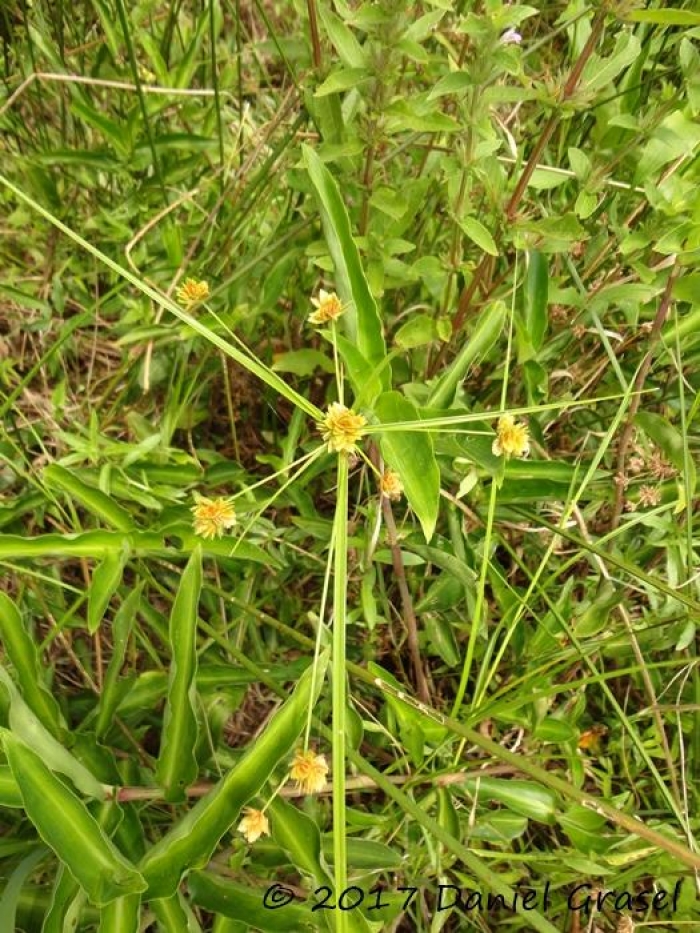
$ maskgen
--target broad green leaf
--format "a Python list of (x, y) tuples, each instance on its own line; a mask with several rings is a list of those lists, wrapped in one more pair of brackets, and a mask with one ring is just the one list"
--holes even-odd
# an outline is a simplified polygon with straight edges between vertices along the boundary
[(356, 69), (364, 69), (367, 65), (367, 56), (352, 30), (337, 16), (330, 10), (329, 5), (322, 3), (317, 6), (320, 18), (330, 40), (342, 62), (349, 68)]
[(499, 300), (487, 305), (480, 314), (476, 327), (455, 359), (438, 380), (430, 395), (427, 406), (437, 408), (447, 408), (452, 404), (458, 385), (465, 377), (470, 366), (489, 351), (499, 338), (506, 320), (507, 310), (505, 303)]
[(333, 360), (320, 351), (309, 348), (299, 350), (284, 352), (275, 357), (271, 367), (274, 372), (289, 372), (301, 377), (311, 376), (317, 368), (329, 374), (334, 372)]
[(438, 339), (438, 336), (435, 319), (427, 314), (422, 313), (411, 316), (396, 332), (394, 339), (396, 345), (402, 349), (411, 349), (419, 347)]
[(202, 584), (201, 550), (196, 548), (185, 568), (171, 612), (169, 631), (171, 658), (169, 673), (168, 695), (165, 708), (160, 751), (157, 769), (157, 780), (165, 791), (165, 799), (170, 802), (185, 800), (185, 789), (196, 779), (198, 771), (195, 750), (198, 735), (196, 711), (196, 676), (197, 662), (196, 643), (198, 606)]
[[(193, 903), (207, 910), (233, 919), (246, 918), (246, 924), (263, 933), (287, 933), (304, 930), (313, 924), (314, 916), (311, 912), (312, 903), (296, 904), (292, 891), (288, 901), (284, 892), (289, 890), (284, 884), (271, 882), (260, 892), (254, 892), (251, 888), (205, 871), (195, 871), (188, 877), (188, 889)], [(277, 904), (279, 909), (272, 909)]]
[[(399, 870), (405, 863), (405, 857), (383, 843), (359, 837), (349, 836), (347, 840), (347, 859), (349, 869), (358, 871)], [(321, 852), (331, 866), (333, 862), (333, 841), (332, 834), (324, 834), (321, 838)]]
[[(209, 11), (202, 13), (199, 17), (195, 31), (187, 48), (184, 55), (175, 69), (171, 71), (172, 77), (172, 86), (176, 88), (187, 88), (191, 86), (192, 79), (199, 63), (203, 43), (209, 31)], [(214, 34), (218, 31), (215, 27)], [(216, 7), (210, 6), (210, 10)]]
[(28, 633), (19, 611), (9, 597), (0, 591), (0, 642), (15, 670), (23, 699), (42, 725), (55, 737), (62, 737), (65, 727), (62, 714), (55, 698), (46, 685), (39, 661), (35, 640)]
[(206, 865), (219, 840), (238, 818), (241, 808), (260, 791), (278, 765), (290, 755), (304, 727), (308, 708), (315, 704), (323, 682), (329, 655), (326, 651), (320, 658), (316, 672), (311, 667), (303, 674), (290, 698), (275, 714), (235, 766), (202, 798), (182, 817), (173, 824), (166, 834), (147, 851), (139, 866), (147, 881), (149, 898), (166, 898), (174, 894), (183, 875), (190, 870)]
[(366, 359), (352, 342), (340, 334), (336, 334), (336, 341), (338, 352), (346, 367), (351, 382), (355, 390), (355, 405), (359, 407), (367, 404), (381, 392), (383, 383), (380, 377), (380, 372), (383, 368), (388, 370), (388, 364), (387, 360), (382, 361), (378, 366), (374, 366)]
[(381, 423), (407, 422), (407, 429), (403, 431), (393, 431), (380, 434), (380, 444), (383, 457), (387, 464), (399, 474), (409, 504), (420, 521), (427, 542), (434, 532), (439, 507), (440, 485), (440, 475), (434, 453), (432, 440), (428, 432), (410, 431), (410, 423), (419, 421), (419, 415), (413, 404), (398, 392), (383, 393), (376, 401), (374, 412)]
[(499, 253), (494, 240), (491, 234), (482, 223), (473, 217), (467, 216), (458, 220), (460, 226), (466, 235), (478, 246), (485, 252), (493, 256), (498, 256)]
[(100, 910), (100, 923), (97, 933), (139, 933), (141, 927), (140, 923), (141, 917), (141, 896), (137, 893), (116, 898)]
[(22, 797), (18, 786), (8, 765), (0, 765), (0, 808), (22, 808)]
[(614, 80), (624, 68), (633, 63), (639, 55), (641, 49), (639, 39), (631, 32), (625, 31), (618, 35), (613, 53), (608, 58), (602, 59), (598, 55), (593, 55), (584, 69), (581, 79), (582, 87), (589, 93), (604, 87)]
[(687, 26), (689, 27), (700, 26), (700, 12), (689, 10), (657, 9), (649, 9), (647, 10), (631, 10), (624, 15), (624, 19), (636, 22), (649, 23), (665, 26)]
[[(386, 353), (378, 310), (363, 271), (358, 250), (351, 233), (350, 222), (337, 185), (333, 177), (314, 151), (309, 146), (303, 146), (304, 160), (318, 200), (326, 240), (336, 273), (338, 292), (347, 309), (342, 319), (349, 339), (372, 366), (377, 366), (384, 360)], [(386, 388), (390, 383), (390, 370), (384, 369), (380, 374), (380, 383)]]
[(6, 670), (0, 664), (0, 682), (8, 693), (10, 700), (9, 723), (10, 728), (15, 735), (21, 736), (23, 743), (39, 755), (46, 766), (67, 776), (84, 795), (98, 799), (104, 799), (107, 788), (59, 741), (48, 731), (24, 701)]
[(364, 68), (342, 68), (332, 72), (314, 91), (314, 96), (318, 98), (346, 91), (359, 85), (371, 79), (371, 74)]
[(149, 904), (159, 921), (159, 929), (164, 933), (202, 933), (201, 928), (191, 909), (178, 890), (171, 897), (160, 899), (152, 899)]
[(474, 86), (474, 77), (467, 71), (458, 71), (442, 76), (436, 83), (427, 98), (431, 100), (447, 95), (461, 92), (469, 88)]
[(95, 905), (101, 906), (118, 897), (139, 892), (145, 889), (145, 882), (137, 870), (116, 848), (84, 804), (44, 763), (34, 752), (8, 731), (3, 730), (2, 737), (6, 754), (14, 776), (21, 790), (25, 812), (41, 837), (67, 867)]
[(525, 320), (528, 336), (536, 352), (541, 348), (546, 333), (548, 320), (547, 315), (548, 289), (549, 276), (546, 258), (540, 253), (532, 250), (528, 255), (528, 262), (525, 293)]
[(141, 598), (141, 594), (145, 581), (142, 580), (136, 588), (132, 591), (116, 613), (112, 627), (112, 654), (104, 677), (102, 690), (98, 699), (95, 733), (98, 739), (103, 737), (112, 726), (115, 713), (119, 704), (120, 695), (119, 690), (121, 672), (129, 636)]
[(605, 833), (607, 821), (604, 816), (595, 812), (590, 809), (579, 804), (572, 804), (566, 812), (557, 816), (557, 821), (578, 851), (585, 854), (606, 852), (611, 846), (614, 840)]
[(128, 544), (126, 540), (120, 552), (113, 552), (105, 555), (98, 567), (94, 571), (88, 595), (88, 630), (91, 635), (96, 633), (103, 619), (107, 606), (122, 580), (123, 572), (129, 556)]
[(78, 501), (95, 516), (120, 531), (130, 531), (135, 527), (129, 512), (113, 500), (99, 489), (86, 483), (73, 472), (62, 467), (57, 464), (53, 464), (46, 467), (44, 471), (44, 479), (50, 487), (59, 489)]
[(485, 776), (477, 779), (469, 778), (464, 784), (471, 794), (478, 795), (478, 800), (490, 802), (494, 800), (506, 806), (515, 813), (540, 822), (551, 823), (554, 819), (556, 811), (556, 795), (548, 788), (532, 781), (517, 779), (504, 779)]
[[(303, 872), (311, 876), (316, 886), (325, 885), (333, 889), (334, 885), (322, 854), (321, 838), (318, 826), (308, 815), (278, 795), (268, 805), (271, 833), (274, 840), (288, 855), (293, 865)], [(347, 927), (348, 933), (369, 933), (370, 928), (362, 912), (353, 910), (346, 913)]]

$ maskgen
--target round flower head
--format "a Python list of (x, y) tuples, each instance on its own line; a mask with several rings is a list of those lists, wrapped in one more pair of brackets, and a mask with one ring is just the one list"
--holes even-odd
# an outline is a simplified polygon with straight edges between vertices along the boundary
[(245, 816), (238, 825), (238, 829), (245, 837), (248, 843), (253, 843), (262, 835), (270, 835), (268, 819), (262, 811), (249, 807), (245, 809)]
[(323, 289), (319, 289), (319, 298), (311, 298), (311, 303), (317, 309), (309, 315), (308, 319), (311, 324), (321, 325), (334, 321), (342, 314), (344, 310), (338, 297), (334, 292), (328, 293)]
[(193, 527), (196, 534), (206, 539), (211, 539), (222, 536), (225, 530), (236, 525), (236, 515), (234, 505), (228, 498), (220, 497), (212, 500), (201, 496), (191, 510), (194, 516)]
[(503, 456), (507, 459), (512, 456), (519, 457), (526, 456), (529, 452), (529, 439), (527, 426), (523, 424), (517, 424), (511, 415), (504, 415), (499, 418), (497, 429), (497, 435), (492, 446), (492, 451), (495, 456)]
[(316, 753), (312, 750), (303, 751), (299, 748), (296, 752), (290, 772), (292, 779), (296, 781), (298, 790), (306, 794), (316, 793), (324, 788), (329, 768), (324, 755)]
[(393, 469), (386, 469), (382, 475), (380, 481), (380, 488), (382, 496), (394, 501), (399, 501), (403, 492), (403, 486), (399, 476)]
[(207, 281), (199, 281), (192, 278), (187, 278), (177, 292), (176, 296), (179, 302), (187, 308), (189, 308), (207, 299), (209, 295), (209, 287)]
[(351, 452), (361, 435), (361, 431), (366, 423), (365, 418), (338, 402), (334, 402), (329, 407), (325, 419), (317, 425), (330, 452)]

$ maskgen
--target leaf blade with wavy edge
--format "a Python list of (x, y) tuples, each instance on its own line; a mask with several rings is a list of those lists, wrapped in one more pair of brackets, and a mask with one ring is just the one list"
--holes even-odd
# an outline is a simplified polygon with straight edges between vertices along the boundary
[(182, 802), (185, 798), (185, 789), (196, 779), (198, 771), (195, 750), (198, 734), (196, 711), (196, 687), (197, 655), (196, 648), (197, 612), (202, 583), (201, 549), (196, 547), (182, 575), (170, 616), (169, 635), (171, 650), (168, 690), (163, 722), (161, 745), (156, 773), (158, 782), (165, 790), (165, 799), (169, 802)]
[[(400, 476), (408, 502), (421, 524), (427, 542), (431, 539), (437, 521), (440, 493), (440, 476), (430, 435), (409, 430), (402, 432), (393, 432), (380, 436), (380, 445), (383, 458)], [(394, 422), (399, 421), (416, 422), (420, 418), (415, 406), (398, 392), (386, 392), (376, 400), (375, 413), (380, 421)]]

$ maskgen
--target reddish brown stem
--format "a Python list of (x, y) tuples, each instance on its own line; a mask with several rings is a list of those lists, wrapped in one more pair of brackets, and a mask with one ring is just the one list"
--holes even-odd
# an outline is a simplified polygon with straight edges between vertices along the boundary
[[(634, 419), (639, 408), (641, 397), (640, 392), (643, 387), (651, 366), (654, 348), (659, 338), (661, 330), (667, 318), (672, 298), (672, 291), (674, 283), (679, 271), (678, 266), (674, 265), (668, 278), (667, 283), (650, 331), (648, 350), (638, 371), (634, 384), (634, 394), (631, 401), (626, 421), (620, 437), (617, 460), (617, 474), (620, 479), (625, 477), (627, 453), (634, 429)], [(618, 527), (624, 505), (624, 483), (616, 483), (615, 503), (610, 525), (612, 531)]]

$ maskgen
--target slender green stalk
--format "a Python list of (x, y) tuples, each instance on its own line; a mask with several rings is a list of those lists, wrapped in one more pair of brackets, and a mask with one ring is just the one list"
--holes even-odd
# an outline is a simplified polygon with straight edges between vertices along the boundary
[[(491, 486), (488, 513), (483, 545), (483, 549), (476, 601), (462, 673), (451, 715), (456, 717), (462, 704), (472, 666), (476, 643), (481, 625), (481, 618), (485, 601), (486, 578), (490, 562), (490, 552), (499, 484), (493, 477)], [(514, 268), (514, 281), (505, 365), (501, 393), (500, 408), (505, 409), (507, 398), (515, 309), (515, 302), (518, 286), (517, 257)]]
[[(345, 794), (346, 722), (346, 637), (347, 561), (348, 475), (348, 460), (345, 452), (338, 455), (337, 487), (334, 532), (335, 547), (334, 566), (332, 665), (332, 757), (334, 870), (336, 890), (336, 899), (347, 886), (346, 807)], [(336, 913), (336, 933), (343, 933), (347, 929), (346, 914), (339, 909)]]

